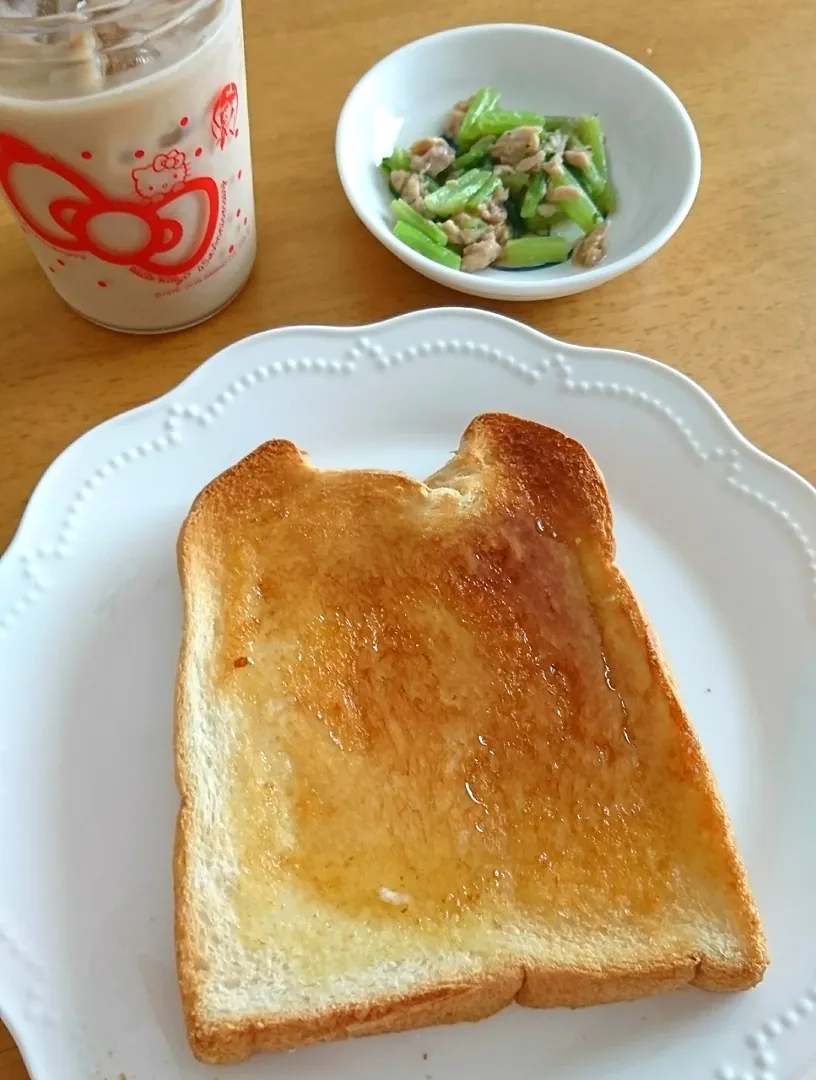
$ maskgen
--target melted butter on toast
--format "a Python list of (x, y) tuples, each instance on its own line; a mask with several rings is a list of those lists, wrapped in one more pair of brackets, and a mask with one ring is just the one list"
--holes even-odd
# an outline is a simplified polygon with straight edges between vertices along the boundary
[(627, 703), (609, 662), (580, 561), (590, 557), (531, 514), (485, 510), (463, 514), (459, 493), (422, 489), (411, 481), (375, 485), (375, 497), (359, 475), (306, 471), (281, 507), (273, 501), (224, 543), (217, 692), (231, 701), (230, 714), (243, 717), (234, 761), (232, 805), (240, 864), (233, 902), (246, 940), (262, 940), (282, 887), (307, 895), (322, 912), (333, 911), (370, 926), (396, 925), (442, 935), (476, 920), (498, 925), (508, 907), (549, 923), (655, 918), (680, 901), (689, 881), (704, 876), (706, 855), (683, 831), (683, 766), (673, 752), (671, 734), (652, 731), (647, 707)]

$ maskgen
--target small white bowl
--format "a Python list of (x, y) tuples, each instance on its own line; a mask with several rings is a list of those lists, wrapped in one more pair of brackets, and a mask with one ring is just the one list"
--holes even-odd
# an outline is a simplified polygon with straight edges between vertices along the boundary
[[(530, 300), (559, 297), (596, 287), (643, 263), (667, 242), (688, 215), (699, 185), (700, 147), (691, 119), (676, 95), (654, 74), (634, 60), (601, 43), (563, 31), (534, 25), (488, 24), (450, 30), (414, 41), (380, 60), (355, 86), (341, 111), (336, 134), (336, 157), (340, 180), (351, 205), (367, 228), (402, 261), (431, 279), (458, 291), (495, 299)], [(607, 257), (593, 269), (580, 268), (569, 262), (559, 266), (519, 271), (495, 269), (474, 273), (451, 270), (418, 254), (393, 237), (388, 184), (377, 163), (397, 144), (408, 145), (419, 136), (440, 134), (449, 107), (486, 84), (502, 92), (501, 107), (561, 115), (598, 113), (606, 135), (612, 176), (619, 195), (619, 209), (610, 219)]]

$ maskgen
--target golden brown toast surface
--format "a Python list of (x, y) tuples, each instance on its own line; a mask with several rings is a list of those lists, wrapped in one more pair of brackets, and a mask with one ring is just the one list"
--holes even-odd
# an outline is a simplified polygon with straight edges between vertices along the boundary
[[(238, 725), (230, 768), (230, 813), (240, 869), (231, 899), (243, 942), (260, 946), (275, 933), (281, 883), (318, 913), (401, 932), (401, 939), (448, 948), (472, 941), (486, 949), (490, 932), (513, 920), (565, 936), (675, 926), (673, 941), (692, 958), (701, 956), (695, 928), (701, 919), (747, 943), (741, 970), (703, 972), (702, 985), (739, 987), (757, 981), (766, 962), (760, 927), (710, 774), (630, 589), (616, 569), (608, 498), (598, 470), (580, 445), (548, 427), (490, 414), (472, 421), (455, 460), (426, 485), (394, 473), (314, 470), (290, 442), (270, 442), (205, 489), (184, 528), (188, 538), (206, 529), (204, 564), (216, 599), (217, 647), (211, 659), (211, 691)], [(377, 955), (377, 936), (356, 954), (361, 969)], [(315, 949), (312, 963), (331, 972), (332, 956)]]

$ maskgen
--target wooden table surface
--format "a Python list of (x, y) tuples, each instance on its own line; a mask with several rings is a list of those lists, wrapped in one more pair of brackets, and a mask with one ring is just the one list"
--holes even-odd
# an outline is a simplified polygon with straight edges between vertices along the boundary
[[(161, 339), (117, 336), (83, 322), (58, 301), (5, 209), (0, 214), (0, 551), (10, 540), (32, 489), (45, 467), (66, 445), (91, 426), (162, 394), (226, 342), (263, 328), (292, 323), (364, 323), (426, 306), (469, 302), (414, 273), (389, 254), (359, 223), (344, 199), (334, 168), (333, 139), (337, 113), (354, 81), (378, 58), (410, 39), (466, 21), (556, 19), (557, 26), (604, 40), (651, 67), (679, 93), (696, 123), (703, 149), (703, 179), (698, 202), (677, 236), (651, 262), (597, 291), (558, 301), (506, 305), (485, 301), (487, 306), (573, 342), (625, 348), (665, 360), (707, 387), (751, 441), (814, 481), (816, 477), (816, 364), (812, 347), (816, 328), (816, 222), (811, 203), (816, 162), (816, 7), (808, 0), (769, 5), (759, 0), (697, 0), (656, 4), (649, 0), (575, 1), (556, 7), (518, 0), (509, 12), (483, 0), (403, 6), (382, 0), (306, 0), (293, 4), (245, 0), (260, 250), (252, 281), (235, 303), (211, 323)], [(0, 1080), (23, 1080), (28, 1075), (9, 1035), (0, 1026)], [(304, 243), (297, 224), (319, 206), (321, 230)]]

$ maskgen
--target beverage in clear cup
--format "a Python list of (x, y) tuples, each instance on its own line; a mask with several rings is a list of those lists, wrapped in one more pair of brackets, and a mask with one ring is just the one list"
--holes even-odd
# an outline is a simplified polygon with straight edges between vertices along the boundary
[(77, 313), (112, 329), (148, 333), (179, 329), (201, 322), (225, 306), (244, 285), (254, 263), (256, 238), (240, 0), (0, 0), (0, 186), (34, 253), (58, 293)]

